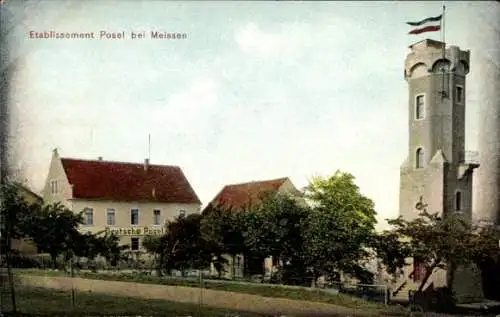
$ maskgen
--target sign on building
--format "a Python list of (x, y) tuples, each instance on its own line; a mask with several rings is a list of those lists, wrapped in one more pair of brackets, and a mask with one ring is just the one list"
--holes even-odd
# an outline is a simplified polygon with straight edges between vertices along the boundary
[(110, 233), (119, 236), (140, 236), (157, 235), (161, 235), (165, 233), (165, 231), (163, 228), (145, 227), (105, 227), (105, 231), (106, 233)]

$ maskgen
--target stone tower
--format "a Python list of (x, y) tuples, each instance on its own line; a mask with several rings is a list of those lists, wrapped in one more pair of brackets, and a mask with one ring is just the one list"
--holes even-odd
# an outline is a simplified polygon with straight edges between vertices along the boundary
[(472, 176), (474, 169), (479, 166), (465, 149), (465, 138), (466, 76), (469, 72), (470, 52), (461, 50), (456, 46), (445, 47), (443, 42), (427, 39), (409, 46), (410, 51), (406, 58), (404, 76), (409, 88), (409, 111), (408, 124), (409, 132), (408, 155), (400, 170), (400, 215), (409, 220), (413, 219), (424, 209), (431, 213), (438, 212), (442, 215), (457, 213), (470, 219), (472, 206)]

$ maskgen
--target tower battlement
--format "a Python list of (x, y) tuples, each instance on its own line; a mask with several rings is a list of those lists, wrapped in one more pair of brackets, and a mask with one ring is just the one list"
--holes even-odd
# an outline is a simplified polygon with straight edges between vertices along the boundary
[[(457, 46), (449, 46), (445, 48), (445, 43), (438, 41), (427, 39), (415, 43), (409, 46), (410, 51), (405, 60), (405, 80), (429, 75), (433, 73), (442, 73), (443, 71), (450, 72), (463, 76), (467, 75), (469, 72), (470, 58), (470, 50), (462, 50)], [(444, 60), (443, 57), (443, 48), (444, 50)]]

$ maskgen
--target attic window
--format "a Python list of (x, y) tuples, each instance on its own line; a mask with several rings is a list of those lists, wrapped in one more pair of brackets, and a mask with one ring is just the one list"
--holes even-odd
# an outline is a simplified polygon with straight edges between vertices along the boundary
[(50, 182), (51, 188), (51, 194), (53, 194), (53, 195), (58, 193), (58, 187), (57, 180), (53, 180)]

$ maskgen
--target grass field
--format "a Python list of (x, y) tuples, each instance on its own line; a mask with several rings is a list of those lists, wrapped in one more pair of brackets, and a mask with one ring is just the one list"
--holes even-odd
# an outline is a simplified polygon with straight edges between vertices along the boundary
[[(285, 287), (278, 285), (271, 285), (218, 281), (208, 281), (204, 280), (202, 284), (203, 288), (224, 291), (264, 296), (264, 297), (283, 298), (319, 302), (337, 305), (350, 308), (361, 309), (375, 313), (385, 313), (392, 314), (401, 312), (399, 308), (384, 306), (386, 305), (366, 301), (362, 299), (344, 294), (332, 295), (314, 289)], [(79, 272), (74, 276), (83, 278), (116, 281), (157, 284), (175, 286), (196, 287), (200, 287), (200, 282), (196, 280), (173, 278), (161, 278), (150, 276), (135, 274), (118, 274), (114, 275), (101, 273)], [(27, 274), (49, 276), (67, 276), (67, 273), (59, 271), (37, 270), (21, 270), (16, 274)]]
[[(194, 304), (189, 304), (156, 300), (147, 300), (135, 298), (113, 296), (102, 294), (98, 294), (83, 292), (76, 293), (74, 307), (72, 304), (71, 292), (49, 289), (22, 286), (16, 286), (16, 298), (17, 310), (23, 314), (41, 315), (50, 316), (59, 316), (63, 315), (70, 316), (94, 316), (98, 315), (117, 316), (121, 315), (134, 316), (221, 316), (257, 317), (262, 316), (254, 313), (229, 311), (221, 309), (207, 307)], [(4, 295), (3, 308), (4, 313), (10, 311), (10, 298)]]

